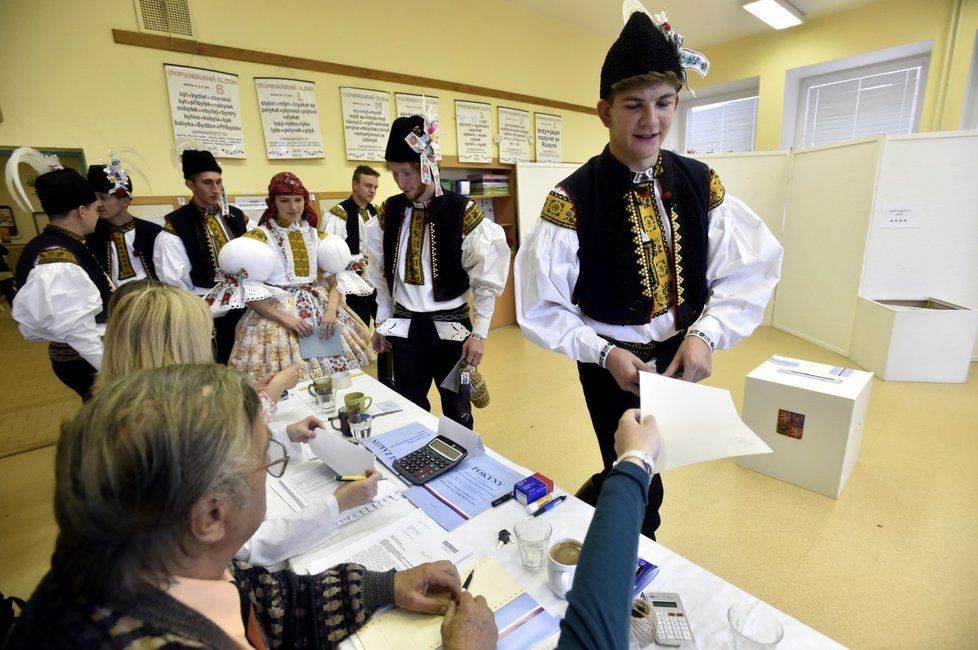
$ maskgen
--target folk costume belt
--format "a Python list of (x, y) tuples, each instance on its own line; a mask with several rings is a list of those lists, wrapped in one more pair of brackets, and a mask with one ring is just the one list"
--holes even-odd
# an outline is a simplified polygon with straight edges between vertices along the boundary
[(465, 303), (456, 308), (445, 310), (426, 312), (415, 312), (410, 310), (395, 302), (394, 309), (394, 317), (411, 319), (416, 318), (440, 322), (462, 322), (469, 319), (469, 306)]
[(642, 361), (648, 363), (660, 356), (672, 358), (685, 337), (685, 331), (681, 331), (672, 337), (664, 341), (658, 342), (654, 341), (646, 343), (637, 343), (620, 341), (607, 336), (598, 335), (613, 345), (632, 353)]

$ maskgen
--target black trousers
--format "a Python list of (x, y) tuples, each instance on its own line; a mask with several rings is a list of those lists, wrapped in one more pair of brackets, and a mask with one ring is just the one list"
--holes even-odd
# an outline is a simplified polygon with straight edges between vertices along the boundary
[[(590, 485), (577, 496), (594, 506), (603, 483), (617, 457), (614, 445), (618, 422), (625, 410), (640, 407), (640, 397), (622, 390), (609, 371), (596, 364), (578, 362), (579, 376), (587, 406), (602, 456), (603, 470), (591, 477)], [(655, 533), (660, 524), (659, 509), (663, 501), (664, 491), (661, 475), (656, 474), (651, 481), (648, 494), (648, 503), (641, 533), (655, 540)], [(658, 372), (663, 372), (671, 362), (682, 339), (681, 335), (663, 343), (656, 353), (655, 364)]]
[(215, 361), (220, 364), (226, 365), (231, 355), (235, 340), (235, 330), (239, 320), (245, 312), (244, 308), (230, 310), (223, 316), (214, 319), (214, 347)]
[(76, 360), (64, 361), (50, 359), (52, 368), (56, 376), (61, 382), (79, 395), (83, 401), (88, 400), (97, 373), (96, 369), (82, 358)]
[[(462, 357), (463, 341), (446, 341), (439, 339), (432, 320), (423, 314), (417, 314), (412, 318), (408, 338), (389, 337), (388, 341), (392, 346), (394, 365), (394, 388), (398, 393), (424, 409), (430, 411), (430, 403), (427, 396), (432, 380), (436, 383), (441, 399), (442, 412), (447, 417), (469, 428), (474, 428), (471, 414), (461, 414), (458, 405), (458, 394), (440, 387), (441, 383)], [(471, 323), (467, 320), (462, 323), (471, 330)]]
[[(366, 325), (370, 326), (371, 318), (375, 320), (377, 311), (376, 291), (368, 296), (349, 295), (345, 297), (346, 302), (350, 309), (356, 313)], [(382, 352), (377, 355), (377, 375), (379, 380), (391, 387), (393, 378), (393, 361), (392, 354), (388, 352)]]

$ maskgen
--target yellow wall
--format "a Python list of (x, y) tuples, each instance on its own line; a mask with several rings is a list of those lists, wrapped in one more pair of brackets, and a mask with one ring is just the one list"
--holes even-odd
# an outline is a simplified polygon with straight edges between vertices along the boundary
[[(113, 44), (111, 28), (138, 31), (132, 0), (33, 0), (29, 2), (1, 1), (0, 6), (0, 40), (5, 46), (0, 71), (0, 145), (84, 149), (88, 162), (100, 162), (110, 149), (133, 148), (143, 157), (154, 195), (186, 194), (180, 174), (171, 161), (172, 132), (163, 63), (205, 67), (238, 74), (247, 160), (223, 160), (226, 182), (231, 193), (261, 193), (273, 173), (289, 167), (315, 191), (345, 191), (354, 164), (345, 160), (338, 87), (350, 85), (396, 92), (427, 92), (440, 97), (443, 153), (455, 154), (454, 99), (470, 99), (491, 102), (493, 125), (499, 105), (563, 115), (563, 153), (565, 161), (584, 161), (606, 143), (606, 132), (593, 115), (430, 89)], [(514, 3), (490, 3), (474, 0), (430, 0), (424, 3), (376, 0), (368, 5), (318, 0), (294, 0), (280, 5), (291, 12), (289, 17), (268, 8), (280, 6), (265, 0), (191, 0), (198, 41), (296, 56), (470, 84), (589, 106), (595, 104), (600, 67), (610, 41), (521, 9)], [(692, 76), (696, 89), (755, 76), (760, 78), (757, 149), (779, 148), (785, 70), (927, 39), (935, 41), (922, 113), (921, 131), (957, 129), (966, 89), (978, 17), (978, 0), (884, 0), (782, 31), (704, 49), (713, 64), (708, 81)], [(315, 81), (327, 159), (312, 161), (268, 161), (254, 87), (254, 76), (283, 76)], [(386, 174), (381, 180), (380, 199), (392, 193), (395, 187)], [(951, 31), (954, 8), (961, 7), (957, 30)]]
[[(801, 26), (702, 49), (712, 63), (708, 79), (709, 84), (725, 83), (752, 77), (760, 77), (756, 150), (780, 149), (785, 74), (788, 70), (916, 42), (933, 39), (933, 48), (921, 116), (920, 131), (957, 130), (967, 85), (978, 18), (978, 0), (886, 0), (859, 7), (849, 11), (806, 22)], [(961, 18), (956, 30), (951, 31), (953, 10), (960, 2)], [(953, 45), (950, 56), (945, 56), (950, 34)], [(949, 63), (946, 79), (941, 79), (945, 60)], [(701, 83), (694, 88), (707, 88)], [(937, 109), (943, 100), (943, 109)]]
[[(138, 31), (133, 0), (32, 0), (28, 2), (0, 2), (0, 43), (4, 44), (4, 61), (0, 71), (0, 145), (84, 149), (88, 163), (103, 162), (109, 149), (132, 148), (143, 157), (154, 195), (187, 195), (181, 175), (171, 161), (172, 129), (163, 62), (237, 73), (247, 160), (221, 160), (226, 184), (232, 193), (263, 193), (272, 174), (285, 168), (297, 172), (311, 190), (347, 191), (354, 163), (345, 159), (339, 86), (355, 86), (397, 92), (425, 92), (424, 88), (114, 44), (111, 28)], [(315, 0), (276, 3), (265, 0), (191, 0), (196, 40), (463, 83), (590, 106), (596, 102), (600, 66), (609, 43), (573, 28), (542, 24), (542, 18), (505, 4), (506, 14), (490, 11), (496, 4), (464, 0), (433, 0), (423, 3), (377, 0), (368, 4)], [(281, 76), (315, 81), (326, 159), (311, 161), (268, 161), (254, 84), (255, 76)], [(491, 102), (494, 133), (497, 105), (563, 115), (563, 159), (580, 162), (595, 154), (606, 141), (606, 133), (596, 115), (429, 89), (440, 100), (443, 154), (455, 155), (454, 99)], [(380, 199), (394, 192), (394, 184), (386, 174), (381, 179)], [(555, 71), (570, 69), (581, 83), (572, 83)], [(149, 194), (140, 176), (134, 175), (137, 193)], [(272, 7), (289, 8), (288, 18)]]

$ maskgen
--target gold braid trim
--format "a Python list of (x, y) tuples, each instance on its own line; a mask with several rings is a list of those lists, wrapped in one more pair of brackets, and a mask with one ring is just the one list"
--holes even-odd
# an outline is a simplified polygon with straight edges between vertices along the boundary
[[(404, 282), (407, 284), (424, 285), (424, 274), (422, 262), (423, 240), (426, 221), (426, 210), (419, 208), (413, 208), (410, 221), (407, 248), (408, 257), (406, 261)], [(435, 243), (432, 239), (431, 249), (435, 251)]]
[[(128, 252), (125, 240), (125, 232), (121, 230), (116, 230), (112, 232), (112, 240), (108, 245), (110, 249), (113, 245), (115, 248), (119, 264), (118, 275), (120, 281), (135, 277), (136, 274)], [(111, 250), (110, 250), (108, 259), (111, 260)]]
[(219, 269), (218, 256), (220, 251), (228, 241), (223, 229), (216, 215), (212, 214), (205, 215), (205, 232), (207, 233), (212, 265), (216, 279)]
[(318, 231), (318, 235), (319, 241), (323, 241), (324, 240), (328, 237), (328, 233), (323, 231)]
[(684, 303), (685, 279), (683, 274), (682, 255), (682, 235), (679, 218), (674, 207), (670, 211), (670, 219), (673, 235), (673, 267), (675, 270), (675, 288), (676, 286), (675, 300), (677, 308)]
[(245, 233), (242, 237), (254, 239), (260, 241), (264, 243), (268, 243), (267, 235), (263, 228), (259, 227), (251, 230)]
[(169, 221), (168, 220), (165, 224), (163, 229), (167, 232), (172, 234), (177, 235), (177, 233), (175, 229)]
[(295, 229), (288, 232), (288, 238), (293, 258), (294, 271), (296, 276), (310, 276), (310, 264), (308, 252), (304, 238), (300, 229)]
[(386, 206), (386, 201), (380, 205), (377, 210), (377, 217), (379, 221), (380, 226), (382, 230), (385, 228)]
[(638, 261), (639, 280), (642, 287), (643, 296), (651, 298), (653, 289), (649, 268), (649, 260), (645, 252), (645, 247), (642, 240), (642, 229), (640, 209), (634, 192), (629, 191), (624, 198), (632, 239), (633, 255), (634, 259)]
[(551, 191), (546, 198), (541, 214), (541, 219), (558, 226), (573, 230), (576, 230), (576, 211), (572, 200), (568, 197)]
[(348, 218), (348, 213), (339, 205), (341, 204), (337, 204), (330, 209), (330, 213), (345, 222)]
[(81, 265), (74, 253), (67, 249), (61, 248), (54, 248), (41, 251), (37, 258), (37, 265), (53, 263), (72, 263), (77, 265)]
[(479, 225), (483, 219), (484, 215), (481, 209), (476, 202), (470, 201), (465, 210), (463, 217), (463, 235), (467, 235)]
[(725, 190), (719, 177), (711, 167), (710, 171), (709, 204), (708, 210), (711, 211), (720, 205), (723, 201), (725, 197)]

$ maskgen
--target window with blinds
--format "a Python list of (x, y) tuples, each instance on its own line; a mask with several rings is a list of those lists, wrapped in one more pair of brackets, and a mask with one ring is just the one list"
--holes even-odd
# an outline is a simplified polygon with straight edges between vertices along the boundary
[(723, 101), (716, 101), (688, 107), (685, 112), (685, 134), (684, 147), (687, 154), (696, 154), (753, 151), (756, 132), (757, 106), (758, 95)]
[(796, 147), (811, 147), (884, 134), (907, 134), (916, 131), (919, 121), (920, 104), (923, 94), (929, 55), (925, 55), (850, 69), (802, 79), (800, 84), (799, 111), (795, 141)]

